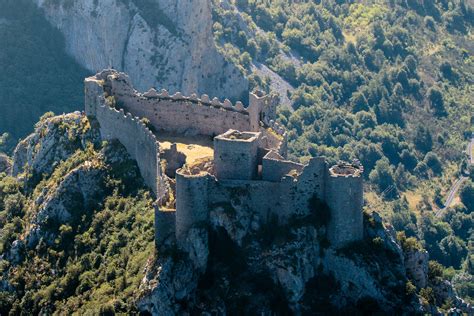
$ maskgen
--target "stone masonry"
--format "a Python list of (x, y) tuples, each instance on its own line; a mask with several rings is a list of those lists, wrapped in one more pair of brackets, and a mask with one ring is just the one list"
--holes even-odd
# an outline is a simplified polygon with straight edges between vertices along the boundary
[[(156, 195), (155, 226), (156, 244), (158, 248), (174, 242), (183, 250), (188, 248), (188, 234), (194, 227), (208, 227), (211, 211), (228, 211), (234, 205), (244, 206), (251, 211), (262, 225), (276, 217), (281, 224), (287, 222), (291, 217), (309, 215), (312, 211), (309, 202), (316, 197), (330, 207), (331, 217), (326, 230), (331, 247), (338, 248), (363, 238), (363, 167), (357, 164), (341, 163), (329, 168), (323, 157), (313, 158), (305, 165), (286, 160), (286, 131), (275, 122), (277, 100), (261, 93), (252, 93), (249, 97), (249, 104), (246, 108), (239, 101), (234, 105), (228, 100), (211, 99), (207, 95), (186, 97), (179, 92), (170, 96), (165, 89), (158, 93), (154, 88), (143, 94), (134, 90), (127, 75), (113, 70), (106, 70), (85, 80), (85, 113), (99, 122), (101, 134), (104, 139), (118, 139), (136, 161), (146, 183)], [(160, 150), (160, 144), (156, 137), (162, 134), (180, 135), (184, 137), (199, 135), (213, 139), (214, 158), (193, 166), (184, 165), (183, 153), (176, 152), (175, 144), (172, 152)], [(160, 158), (169, 160), (169, 157), (179, 157), (179, 161), (168, 161), (166, 169), (162, 166)]]

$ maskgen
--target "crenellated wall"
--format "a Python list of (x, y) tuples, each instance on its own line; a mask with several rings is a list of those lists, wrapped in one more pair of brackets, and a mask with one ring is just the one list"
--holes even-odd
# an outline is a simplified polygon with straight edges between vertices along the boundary
[(103, 81), (104, 90), (111, 96), (115, 98), (117, 106), (121, 108), (135, 116), (148, 118), (153, 127), (158, 131), (178, 133), (185, 133), (215, 136), (223, 133), (230, 129), (235, 129), (243, 131), (258, 131), (260, 127), (260, 117), (263, 110), (273, 112), (265, 108), (271, 104), (263, 98), (254, 98), (246, 109), (240, 101), (233, 104), (227, 99), (221, 103), (217, 98), (210, 99), (206, 94), (200, 97), (193, 95), (186, 97), (179, 92), (170, 96), (167, 91), (163, 90), (159, 94), (154, 88), (142, 94), (134, 90), (128, 77), (124, 74), (111, 71), (107, 71), (96, 76), (95, 78)]
[(161, 172), (159, 162), (159, 144), (154, 135), (138, 118), (134, 118), (130, 113), (125, 114), (123, 110), (119, 111), (107, 105), (106, 100), (102, 99), (103, 106), (98, 106), (95, 110), (95, 116), (99, 123), (101, 135), (104, 140), (108, 140), (117, 139), (123, 144), (132, 158), (136, 160), (142, 176), (146, 184), (150, 187), (157, 197), (164, 195), (161, 188)]

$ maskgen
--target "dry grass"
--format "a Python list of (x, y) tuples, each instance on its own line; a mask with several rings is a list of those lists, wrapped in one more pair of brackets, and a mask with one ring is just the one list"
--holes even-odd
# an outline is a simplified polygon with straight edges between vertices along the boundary
[(213, 145), (212, 139), (207, 137), (199, 136), (186, 136), (166, 135), (160, 134), (162, 135), (157, 135), (157, 138), (160, 143), (160, 147), (164, 149), (169, 149), (173, 143), (176, 143), (178, 151), (179, 151), (186, 155), (186, 165), (192, 165), (196, 162), (206, 158), (212, 158), (214, 154)]
[(417, 206), (422, 200), (422, 195), (417, 192), (413, 191), (407, 191), (405, 192), (404, 193), (404, 197), (405, 196), (408, 202), (410, 210), (416, 212), (417, 210)]
[(350, 33), (346, 31), (343, 31), (343, 35), (346, 42), (347, 43), (353, 43), (355, 45), (357, 42), (357, 38), (355, 34)]

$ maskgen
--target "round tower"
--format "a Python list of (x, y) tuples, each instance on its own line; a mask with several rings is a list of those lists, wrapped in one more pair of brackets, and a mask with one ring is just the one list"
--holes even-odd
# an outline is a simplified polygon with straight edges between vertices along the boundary
[(328, 227), (328, 237), (332, 246), (338, 248), (363, 238), (363, 168), (357, 164), (339, 163), (329, 169), (326, 184), (326, 202), (331, 210), (331, 218)]
[(176, 237), (178, 245), (183, 245), (188, 231), (194, 224), (207, 223), (209, 219), (208, 198), (208, 183), (209, 177), (207, 172), (200, 172), (194, 174), (184, 167), (176, 171)]

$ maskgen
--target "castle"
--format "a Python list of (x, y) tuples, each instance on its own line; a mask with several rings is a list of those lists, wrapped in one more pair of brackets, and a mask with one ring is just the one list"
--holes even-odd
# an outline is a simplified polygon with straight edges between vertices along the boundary
[(286, 223), (291, 217), (309, 215), (311, 211), (310, 201), (315, 197), (329, 205), (330, 219), (327, 228), (327, 236), (331, 246), (337, 248), (363, 238), (363, 168), (357, 164), (340, 163), (329, 168), (324, 158), (313, 158), (305, 165), (286, 160), (287, 150), (286, 131), (275, 121), (277, 100), (261, 93), (250, 93), (248, 108), (240, 102), (233, 104), (228, 99), (221, 103), (217, 98), (211, 99), (206, 95), (185, 97), (180, 92), (170, 96), (165, 89), (158, 93), (154, 88), (143, 94), (134, 90), (127, 75), (111, 70), (104, 71), (85, 80), (85, 110), (87, 115), (99, 122), (101, 135), (104, 140), (117, 139), (123, 144), (131, 156), (137, 163), (145, 182), (156, 195), (155, 220), (155, 231), (157, 248), (171, 241), (186, 250), (188, 232), (194, 227), (207, 227), (213, 212), (228, 212), (236, 207), (249, 210), (257, 221), (263, 224), (276, 217), (279, 223)]

